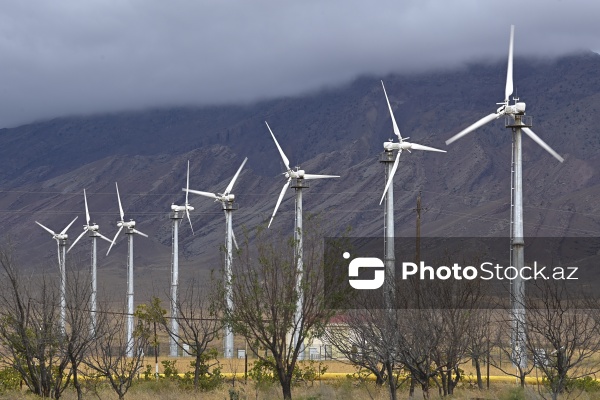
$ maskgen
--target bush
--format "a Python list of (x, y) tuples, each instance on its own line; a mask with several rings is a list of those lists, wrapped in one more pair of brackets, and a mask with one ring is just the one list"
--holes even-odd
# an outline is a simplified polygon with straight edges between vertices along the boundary
[[(221, 372), (221, 367), (217, 359), (218, 354), (218, 350), (213, 348), (206, 351), (201, 355), (199, 368), (198, 389), (204, 391), (209, 391), (218, 388), (223, 382), (224, 378)], [(196, 368), (196, 360), (190, 361), (190, 366), (192, 370), (185, 373), (182, 379), (182, 383), (187, 387), (194, 388), (194, 371)]]
[(317, 363), (313, 360), (309, 360), (308, 363), (297, 363), (294, 369), (294, 383), (304, 382), (308, 383), (309, 382), (313, 385), (315, 380), (316, 380), (327, 371), (328, 367), (321, 362)]
[(600, 391), (600, 383), (591, 376), (586, 376), (586, 377), (575, 379), (569, 379), (566, 385), (566, 390), (570, 392), (570, 391), (575, 390), (580, 390), (588, 392), (595, 392)]
[(2, 393), (20, 388), (21, 378), (20, 374), (12, 367), (5, 367), (0, 370), (0, 393)]
[[(221, 367), (217, 361), (211, 364), (209, 360), (216, 359), (217, 351), (215, 349), (207, 351), (201, 358), (199, 370), (198, 389), (204, 391), (209, 391), (217, 388), (223, 383), (223, 376), (221, 373)], [(173, 382), (183, 389), (194, 389), (194, 372), (196, 364), (195, 360), (190, 362), (190, 366), (192, 370), (180, 375), (176, 365), (177, 360), (163, 360), (161, 363), (163, 367), (163, 373), (158, 377), (158, 381), (162, 383), (154, 388), (162, 390), (166, 387), (168, 388), (167, 382)], [(153, 381), (157, 380), (153, 371), (151, 365), (147, 365), (142, 375), (145, 381)]]
[(176, 367), (176, 360), (164, 360), (160, 362), (163, 366), (163, 374), (165, 379), (169, 379), (174, 380), (179, 379), (179, 373)]
[(258, 387), (269, 386), (278, 381), (275, 371), (275, 362), (273, 357), (269, 357), (266, 359), (259, 359), (253, 363), (251, 368), (248, 373), (248, 377), (253, 380)]

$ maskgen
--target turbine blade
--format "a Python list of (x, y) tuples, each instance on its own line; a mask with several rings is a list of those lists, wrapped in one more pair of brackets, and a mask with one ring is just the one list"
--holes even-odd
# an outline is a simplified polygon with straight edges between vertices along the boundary
[(106, 255), (108, 255), (111, 249), (115, 243), (116, 240), (120, 232), (122, 231), (123, 227), (122, 225), (117, 232), (109, 247), (108, 251), (107, 251)]
[(247, 161), (248, 158), (246, 157), (239, 168), (229, 184), (225, 190), (224, 195), (228, 195), (231, 191), (235, 182), (237, 179), (243, 167)]
[(303, 179), (309, 180), (314, 179), (334, 178), (338, 178), (341, 176), (333, 175), (322, 175), (308, 174), (304, 174)]
[[(231, 234), (232, 232), (232, 236), (233, 242), (236, 248), (236, 250), (239, 250), (239, 247), (233, 230), (232, 228)], [(224, 210), (224, 212), (226, 220), (227, 220), (227, 211)]]
[(269, 223), (268, 225), (268, 229), (269, 228), (278, 209), (284, 195), (291, 182), (291, 178), (289, 178), (287, 182), (284, 185), (281, 192), (277, 202), (273, 213)]
[(239, 251), (239, 247), (236, 239), (235, 234), (232, 229), (232, 236), (233, 242), (237, 251), (238, 249)]
[(66, 233), (71, 226), (77, 219), (78, 217), (76, 216), (71, 222), (71, 224), (70, 222), (68, 226), (63, 229), (60, 233), (62, 235)]
[(192, 233), (194, 236), (194, 232), (191, 220), (189, 211), (186, 206), (186, 215), (189, 222)]
[(120, 214), (121, 220), (122, 222), (124, 219), (124, 213), (121, 202), (120, 197), (119, 191), (118, 189), (118, 185), (115, 181), (117, 194), (118, 196), (118, 201)]
[(75, 245), (84, 235), (87, 231), (87, 229), (84, 229), (83, 231), (76, 239), (67, 250), (67, 254)]
[(37, 221), (34, 222), (37, 224), (54, 236), (55, 234), (56, 236), (56, 233), (50, 229), (46, 227)]
[(86, 220), (88, 227), (90, 224), (90, 218), (88, 206), (87, 202), (87, 198), (85, 189), (83, 190), (84, 194), (84, 201), (86, 213)]
[(473, 124), (452, 137), (445, 142), (447, 146), (448, 145), (461, 138), (467, 134), (499, 117), (501, 115), (496, 113), (492, 113)]
[(506, 85), (505, 92), (505, 102), (508, 102), (510, 96), (513, 92), (513, 58), (514, 36), (514, 25), (511, 25), (510, 33), (509, 52), (508, 58), (507, 75)]
[(217, 199), (219, 198), (216, 194), (208, 192), (194, 190), (182, 188), (182, 190), (188, 192), (215, 199)]
[(140, 235), (145, 237), (148, 238), (148, 235), (138, 230), (134, 229), (133, 228), (133, 232)]
[(526, 127), (522, 128), (522, 130), (534, 141), (548, 152), (560, 162), (562, 163), (565, 160), (557, 153), (547, 144), (540, 138), (530, 129)]
[(414, 143), (411, 143), (411, 150), (420, 150), (438, 152), (442, 152), (446, 153), (446, 151), (418, 144)]
[(61, 267), (61, 256), (60, 245), (59, 240), (56, 240), (57, 244), (58, 263), (59, 269), (60, 271)]
[(391, 117), (393, 124), (393, 128), (394, 132), (399, 139), (402, 142), (402, 138), (398, 127), (392, 110), (387, 94), (385, 88), (383, 81), (381, 81), (384, 92)]
[(402, 152), (402, 150), (399, 150), (396, 159), (394, 163), (383, 193), (382, 197), (380, 201), (380, 206), (388, 190), (390, 185), (391, 185), (396, 171), (399, 164), (399, 160)]
[(112, 241), (108, 238), (98, 232), (96, 232), (97, 235), (104, 240), (110, 243), (112, 243)]
[(288, 171), (289, 169), (290, 171), (289, 161), (279, 144), (276, 139), (270, 127), (266, 121), (265, 122), (272, 136), (279, 151), (283, 161)]
[[(189, 193), (189, 174), (190, 164), (188, 159), (187, 168), (187, 177), (186, 188), (185, 192), (186, 192), (185, 202), (186, 206), (189, 205), (188, 197)], [(186, 214), (187, 212), (187, 207), (186, 209)]]

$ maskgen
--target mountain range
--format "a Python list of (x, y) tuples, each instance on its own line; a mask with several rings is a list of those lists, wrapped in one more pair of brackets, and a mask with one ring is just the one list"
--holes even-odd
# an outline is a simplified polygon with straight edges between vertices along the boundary
[[(384, 81), (401, 133), (416, 143), (448, 150), (447, 154), (422, 152), (403, 153), (394, 183), (396, 235), (414, 236), (416, 196), (423, 193), (422, 235), (429, 236), (505, 236), (509, 234), (511, 135), (501, 118), (447, 147), (444, 140), (496, 109), (503, 98), (506, 62), (469, 64), (460, 69), (430, 71), (408, 75), (363, 76), (348, 84), (302, 95), (242, 105), (173, 108), (61, 118), (0, 130), (0, 221), (4, 235), (10, 237), (25, 265), (38, 271), (55, 272), (56, 244), (34, 221), (59, 231), (79, 215), (68, 235), (75, 239), (85, 221), (82, 190), (86, 188), (92, 219), (107, 237), (115, 235), (118, 212), (115, 184), (118, 180), (126, 218), (136, 219), (138, 229), (151, 237), (135, 239), (136, 286), (163, 292), (168, 285), (171, 250), (170, 204), (183, 204), (187, 160), (191, 166), (190, 188), (222, 193), (244, 158), (249, 159), (233, 190), (239, 209), (232, 214), (237, 237), (269, 220), (284, 181), (282, 161), (263, 121), (268, 121), (293, 166), (300, 166), (309, 173), (341, 175), (338, 179), (311, 182), (304, 196), (304, 210), (320, 215), (330, 235), (335, 236), (351, 226), (353, 236), (380, 236), (383, 232), (383, 206), (378, 205), (385, 184), (383, 166), (377, 161), (384, 142), (394, 135), (380, 80)], [(598, 173), (600, 161), (600, 55), (589, 51), (551, 60), (515, 58), (515, 93), (527, 106), (527, 115), (533, 115), (533, 130), (566, 160), (561, 164), (525, 136), (523, 140), (525, 236), (595, 236), (600, 234), (600, 189)], [(180, 228), (180, 269), (182, 276), (206, 276), (207, 271), (221, 267), (220, 249), (224, 241), (225, 223), (220, 204), (192, 194), (194, 236), (185, 221)], [(99, 246), (99, 282), (110, 291), (125, 293), (126, 242), (122, 236), (108, 257), (104, 256), (108, 243)], [(289, 190), (273, 223), (273, 228), (291, 236), (293, 228), (293, 190)], [(89, 243), (83, 238), (69, 255), (87, 265)]]

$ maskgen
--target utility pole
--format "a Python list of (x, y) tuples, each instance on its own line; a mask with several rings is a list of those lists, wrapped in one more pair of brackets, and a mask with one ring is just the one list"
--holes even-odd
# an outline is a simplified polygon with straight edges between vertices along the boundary
[(412, 210), (416, 212), (416, 239), (415, 262), (418, 264), (421, 260), (420, 254), (421, 234), (421, 211), (426, 212), (429, 208), (422, 208), (421, 203), (421, 192), (420, 190), (417, 199), (417, 206)]

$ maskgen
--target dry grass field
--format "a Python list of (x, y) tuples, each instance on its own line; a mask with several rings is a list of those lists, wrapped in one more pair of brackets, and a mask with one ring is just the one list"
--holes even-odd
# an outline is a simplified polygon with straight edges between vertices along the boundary
[[(219, 359), (226, 380), (218, 389), (207, 392), (196, 392), (183, 388), (176, 382), (163, 379), (157, 381), (141, 379), (137, 380), (124, 398), (132, 400), (182, 400), (195, 399), (218, 400), (237, 399), (241, 400), (282, 399), (281, 390), (278, 384), (264, 384), (259, 387), (253, 380), (244, 381), (244, 359)], [(351, 365), (338, 361), (323, 361), (322, 365), (327, 366), (327, 373), (323, 380), (301, 383), (293, 388), (294, 399), (312, 400), (321, 399), (341, 399), (345, 400), (364, 399), (381, 400), (388, 399), (389, 395), (385, 387), (378, 387), (371, 381), (364, 381), (347, 377), (357, 371)], [(537, 392), (537, 386), (531, 382), (523, 392), (514, 381), (495, 368), (490, 368), (491, 380), (490, 390), (479, 391), (475, 386), (475, 372), (469, 363), (463, 365), (464, 377), (452, 398), (456, 400), (491, 399), (504, 400), (517, 400), (538, 399), (543, 397)], [(85, 398), (107, 400), (118, 399), (117, 395), (104, 383), (87, 382)], [(16, 399), (28, 400), (40, 398), (21, 391), (0, 394), (0, 400)], [(188, 372), (192, 357), (179, 357), (176, 366), (180, 373)], [(600, 392), (580, 392), (576, 397), (583, 400), (600, 400)], [(77, 398), (75, 391), (67, 391), (62, 398), (66, 400), (73, 400)], [(407, 387), (400, 389), (399, 399), (408, 399)], [(174, 359), (169, 357), (159, 357), (159, 372), (163, 371), (162, 361)], [(154, 357), (147, 357), (145, 363), (154, 370)], [(415, 399), (423, 399), (422, 394), (418, 388), (415, 394)], [(432, 388), (432, 398), (438, 398), (437, 389)], [(248, 362), (249, 369), (255, 360), (251, 358)], [(561, 396), (560, 399), (572, 398), (572, 396)]]
[[(235, 387), (229, 381), (218, 389), (208, 392), (196, 392), (183, 390), (172, 382), (139, 382), (132, 387), (125, 397), (129, 400), (190, 400), (194, 399), (213, 400), (223, 400), (232, 399), (232, 392), (239, 400), (282, 399), (281, 390), (277, 385), (257, 389), (253, 382), (244, 383), (243, 381), (235, 381)], [(347, 380), (320, 382), (296, 387), (292, 390), (294, 399), (305, 400), (329, 399), (358, 400), (368, 399), (377, 400), (388, 400), (389, 395), (385, 388), (376, 387), (372, 382), (361, 382), (345, 379)], [(476, 399), (497, 400), (525, 400), (542, 398), (534, 386), (529, 386), (523, 391), (513, 384), (494, 384), (491, 389), (481, 391), (463, 386), (457, 389), (452, 399), (457, 400), (472, 400)], [(89, 387), (85, 397), (91, 399), (114, 400), (119, 398), (107, 387), (102, 386), (94, 389)], [(23, 392), (13, 392), (0, 395), (0, 400), (26, 400), (39, 399), (39, 397)], [(559, 400), (576, 397), (580, 400), (600, 400), (600, 392), (588, 393), (584, 392), (569, 396), (560, 396)], [(73, 400), (77, 398), (75, 392), (68, 392), (61, 398), (67, 400)], [(398, 398), (405, 399), (409, 398), (407, 390), (401, 390), (398, 394)], [(422, 399), (422, 393), (416, 389), (415, 399)], [(439, 398), (436, 392), (432, 391), (432, 399)]]

